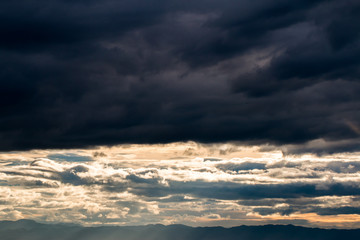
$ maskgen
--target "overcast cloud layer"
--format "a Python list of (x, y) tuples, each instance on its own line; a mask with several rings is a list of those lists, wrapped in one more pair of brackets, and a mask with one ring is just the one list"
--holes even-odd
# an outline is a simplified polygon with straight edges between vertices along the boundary
[(283, 156), (280, 151), (263, 152), (259, 147), (247, 148), (227, 144), (215, 145), (201, 145), (193, 143), (175, 143), (164, 145), (127, 145), (109, 148), (82, 150), (51, 151), (47, 150), (15, 153), (3, 153), (0, 157), (0, 220), (33, 219), (42, 222), (64, 222), (91, 225), (113, 224), (118, 225), (132, 225), (160, 223), (167, 224), (179, 223), (196, 226), (231, 226), (245, 224), (253, 225), (274, 224), (292, 224), (315, 227), (360, 228), (360, 154), (356, 153), (344, 155), (338, 154), (320, 158), (313, 155), (306, 155), (294, 157)]
[[(358, 0), (330, 1), (295, 0), (291, 1), (205, 0), (194, 1), (180, 0), (135, 0), (71, 1), (61, 0), (17, 1), (3, 0), (0, 4), (0, 150), (15, 150), (37, 148), (69, 148), (122, 143), (149, 143), (191, 140), (206, 142), (237, 141), (252, 144), (304, 144), (304, 149), (292, 148), (293, 152), (333, 152), (359, 150), (360, 95), (359, 72), (360, 50), (360, 4)], [(308, 144), (309, 140), (322, 143), (320, 150)]]

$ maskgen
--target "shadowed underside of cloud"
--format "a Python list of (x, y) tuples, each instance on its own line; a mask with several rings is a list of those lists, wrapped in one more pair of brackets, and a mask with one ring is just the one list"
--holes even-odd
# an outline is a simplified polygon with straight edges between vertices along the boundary
[(69, 148), (122, 143), (150, 143), (192, 140), (205, 142), (238, 141), (247, 144), (300, 144), (319, 139), (330, 143), (321, 149), (300, 146), (293, 152), (335, 152), (359, 150), (360, 118), (359, 103), (360, 19), (360, 6), (357, 0), (334, 1), (269, 1), (227, 0), (222, 2), (209, 0), (195, 1), (100, 1), (27, 1), (17, 2), (5, 0), (0, 2), (0, 67), (0, 150), (13, 150), (39, 148)]

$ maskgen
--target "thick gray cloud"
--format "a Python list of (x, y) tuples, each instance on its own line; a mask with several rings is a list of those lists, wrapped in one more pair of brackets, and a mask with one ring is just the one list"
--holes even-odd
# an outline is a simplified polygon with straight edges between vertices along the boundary
[(40, 148), (69, 148), (129, 142), (153, 143), (186, 140), (196, 140), (205, 142), (238, 141), (245, 143), (297, 144), (319, 139), (340, 144), (330, 144), (325, 148), (292, 148), (294, 153), (306, 151), (315, 152), (334, 152), (359, 150), (359, 82), (359, 2), (354, 0), (336, 1), (220, 1), (112, 1), (53, 1), (21, 1), (2, 1), (0, 5), (0, 65), (2, 70), (0, 74), (0, 149), (5, 150)]

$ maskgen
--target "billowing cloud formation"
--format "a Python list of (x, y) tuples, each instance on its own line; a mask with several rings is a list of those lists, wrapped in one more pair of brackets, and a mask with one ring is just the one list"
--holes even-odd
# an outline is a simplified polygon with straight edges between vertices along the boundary
[(67, 148), (122, 143), (154, 143), (184, 140), (196, 140), (205, 142), (240, 141), (251, 144), (295, 144), (321, 140), (326, 143), (324, 148), (314, 148), (306, 144), (305, 148), (296, 148), (293, 152), (337, 152), (358, 150), (360, 127), (358, 83), (360, 54), (359, 27), (360, 4), (358, 0), (330, 1), (297, 0), (291, 1), (208, 0), (194, 1), (175, 0), (147, 1), (82, 1), (46, 0), (17, 2), (5, 0), (0, 2), (0, 65), (2, 70), (0, 74), (0, 149), (13, 150), (36, 148)]
[(244, 224), (289, 223), (312, 226), (333, 227), (359, 227), (360, 213), (360, 158), (358, 153), (343, 155), (337, 154), (320, 158), (313, 155), (306, 155), (294, 157), (284, 156), (279, 151), (259, 152), (260, 148), (246, 148), (233, 145), (200, 145), (193, 143), (176, 143), (164, 145), (127, 145), (109, 148), (61, 151), (58, 155), (82, 156), (90, 161), (75, 162), (58, 159), (49, 159), (56, 151), (37, 151), (1, 154), (0, 180), (0, 219), (12, 219), (31, 218), (39, 221), (74, 222), (88, 225), (105, 224), (120, 224), (133, 225), (151, 223), (180, 223), (192, 225), (219, 225), (228, 226)]

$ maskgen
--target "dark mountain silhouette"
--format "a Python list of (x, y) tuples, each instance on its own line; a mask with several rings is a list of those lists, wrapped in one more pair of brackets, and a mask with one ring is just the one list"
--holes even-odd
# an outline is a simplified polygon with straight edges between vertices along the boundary
[(360, 229), (350, 230), (308, 228), (289, 225), (242, 226), (230, 228), (216, 227), (197, 227), (195, 228), (182, 225), (171, 225), (167, 226), (161, 225), (155, 225), (123, 227), (114, 226), (92, 227), (83, 227), (78, 225), (56, 224), (43, 224), (30, 220), (21, 220), (17, 221), (4, 221), (0, 222), (0, 239), (3, 240), (170, 240), (221, 240), (233, 239), (246, 240), (319, 240), (357, 239), (360, 235)]

